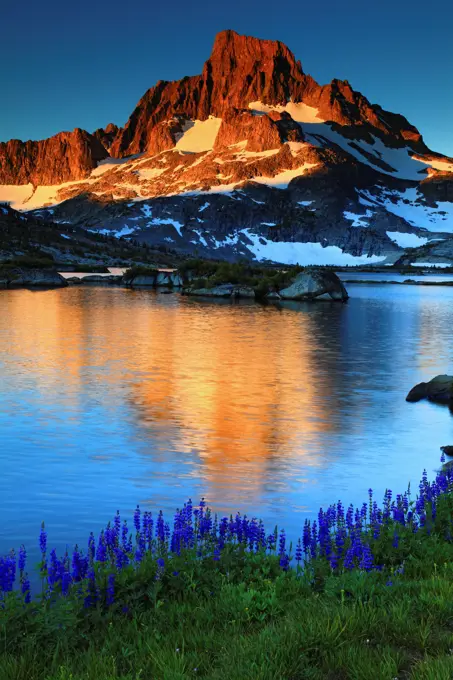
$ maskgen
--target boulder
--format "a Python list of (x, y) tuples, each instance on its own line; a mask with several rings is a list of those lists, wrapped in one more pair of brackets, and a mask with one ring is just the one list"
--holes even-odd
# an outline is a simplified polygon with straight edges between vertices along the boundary
[(8, 288), (25, 287), (68, 287), (67, 281), (55, 269), (45, 269), (14, 267), (8, 268), (6, 267), (0, 271), (0, 287)]
[(447, 404), (453, 400), (453, 376), (445, 375), (445, 374), (434, 377), (431, 381), (419, 383), (411, 389), (406, 398), (406, 401), (411, 402), (417, 402), (425, 398), (434, 402)]
[(333, 271), (318, 269), (306, 269), (295, 277), (289, 286), (279, 291), (279, 294), (282, 299), (303, 300), (310, 300), (327, 295), (329, 299), (345, 302), (349, 296), (343, 284), (337, 275)]

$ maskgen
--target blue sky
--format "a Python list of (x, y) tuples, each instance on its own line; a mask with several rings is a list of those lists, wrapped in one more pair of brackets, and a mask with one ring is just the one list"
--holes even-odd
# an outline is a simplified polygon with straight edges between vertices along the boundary
[(322, 84), (334, 78), (347, 79), (372, 102), (404, 115), (419, 128), (431, 148), (453, 156), (453, 42), (451, 35), (453, 4), (447, 0), (426, 1), (382, 0), (378, 3), (367, 3), (362, 0), (327, 0), (310, 3), (261, 0), (201, 0), (190, 3), (185, 0), (137, 0), (131, 4), (115, 0), (79, 0), (76, 4), (46, 0), (36, 4), (27, 0), (21, 3), (11, 3), (2, 10), (2, 39), (0, 43), (0, 84), (3, 96), (0, 108), (0, 139), (41, 139), (61, 131), (81, 127), (91, 131), (110, 122), (124, 124), (142, 94), (159, 79), (169, 80), (199, 73), (210, 52), (215, 33), (228, 27), (245, 34), (284, 41), (302, 63), (304, 70)]

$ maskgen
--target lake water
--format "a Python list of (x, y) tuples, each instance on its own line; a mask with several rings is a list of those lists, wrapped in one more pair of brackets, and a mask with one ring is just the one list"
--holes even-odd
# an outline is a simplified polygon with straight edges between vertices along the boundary
[(137, 503), (153, 512), (162, 508), (170, 520), (174, 509), (191, 496), (195, 501), (203, 495), (218, 512), (244, 512), (263, 517), (268, 525), (280, 524), (295, 536), (306, 517), (313, 518), (320, 506), (337, 500), (362, 502), (370, 485), (381, 496), (387, 486), (397, 493), (405, 490), (409, 481), (416, 485), (425, 466), (431, 476), (438, 466), (440, 445), (453, 444), (453, 422), (448, 409), (423, 402), (413, 405), (405, 402), (406, 393), (416, 382), (453, 371), (453, 288), (349, 284), (349, 304), (323, 302), (270, 305), (204, 301), (152, 291), (90, 286), (46, 291), (13, 290), (0, 292), (0, 554), (22, 542), (36, 555), (40, 522), (45, 519), (51, 545), (60, 548), (78, 541), (84, 544), (90, 530), (98, 531), (118, 509), (129, 517)]

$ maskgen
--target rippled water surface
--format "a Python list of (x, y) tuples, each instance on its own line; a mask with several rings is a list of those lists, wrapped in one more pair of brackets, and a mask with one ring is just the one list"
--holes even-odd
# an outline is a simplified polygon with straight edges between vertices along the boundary
[(35, 549), (40, 521), (46, 520), (51, 543), (59, 547), (86, 539), (90, 530), (98, 530), (118, 509), (130, 515), (137, 502), (153, 510), (163, 509), (169, 514), (188, 497), (204, 497), (220, 512), (240, 510), (263, 517), (269, 524), (280, 523), (292, 533), (321, 506), (338, 499), (360, 503), (371, 485), (380, 495), (387, 486), (399, 493), (411, 481), (416, 485), (425, 465), (431, 474), (438, 465), (440, 445), (453, 444), (453, 421), (447, 409), (426, 403), (407, 404), (404, 397), (411, 386), (440, 372), (453, 372), (453, 289), (374, 285), (348, 285), (351, 300), (346, 305), (324, 302), (260, 306), (254, 303), (209, 302), (153, 292), (107, 287), (80, 287), (51, 291), (0, 291), (0, 553), (21, 541)]

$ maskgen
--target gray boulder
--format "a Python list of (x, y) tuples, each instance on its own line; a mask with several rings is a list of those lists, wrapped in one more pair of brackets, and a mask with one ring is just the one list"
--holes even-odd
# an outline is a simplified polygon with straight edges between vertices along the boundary
[(306, 269), (295, 277), (295, 278), (289, 286), (279, 291), (279, 294), (282, 299), (299, 300), (311, 300), (323, 296), (333, 300), (344, 302), (349, 298), (348, 294), (343, 284), (337, 275), (333, 271), (318, 269)]
[(252, 287), (228, 283), (226, 283), (210, 288), (205, 287), (196, 289), (194, 288), (185, 288), (183, 292), (187, 295), (212, 297), (231, 298), (239, 299), (242, 298), (255, 298), (255, 293)]
[(424, 398), (437, 403), (450, 403), (453, 399), (453, 376), (445, 375), (445, 374), (434, 377), (431, 381), (419, 383), (411, 389), (406, 398), (406, 401), (411, 402), (417, 402)]

